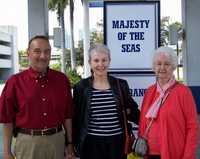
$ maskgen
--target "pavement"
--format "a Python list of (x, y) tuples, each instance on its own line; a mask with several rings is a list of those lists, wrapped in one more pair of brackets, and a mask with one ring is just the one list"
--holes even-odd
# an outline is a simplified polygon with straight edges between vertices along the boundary
[(3, 159), (3, 153), (2, 150), (3, 152), (2, 146), (3, 148), (3, 144), (2, 131), (2, 125), (0, 123), (0, 159)]
[[(3, 144), (2, 141), (3, 143), (2, 134), (2, 125), (0, 123), (0, 159), (3, 159), (2, 154), (2, 148)], [(2, 91), (2, 90), (4, 86), (4, 84), (0, 84), (0, 95)]]

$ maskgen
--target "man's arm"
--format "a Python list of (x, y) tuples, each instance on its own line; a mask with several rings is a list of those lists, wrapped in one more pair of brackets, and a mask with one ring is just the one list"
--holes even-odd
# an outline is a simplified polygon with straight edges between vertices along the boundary
[(66, 155), (67, 155), (66, 157), (67, 159), (74, 158), (74, 151), (73, 147), (72, 134), (72, 119), (66, 119), (64, 124), (65, 134), (66, 142), (67, 146), (67, 150)]
[(13, 123), (4, 123), (3, 126), (3, 158), (6, 159), (14, 159), (14, 157), (11, 150), (11, 148), (13, 133), (12, 135), (13, 129)]
[(72, 119), (66, 119), (64, 124), (65, 134), (67, 139), (67, 143), (70, 144), (72, 144)]

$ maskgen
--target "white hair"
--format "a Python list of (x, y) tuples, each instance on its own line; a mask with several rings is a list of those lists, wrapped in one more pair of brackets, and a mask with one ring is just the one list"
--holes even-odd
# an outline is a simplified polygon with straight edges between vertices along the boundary
[(165, 56), (169, 57), (170, 62), (175, 70), (178, 65), (178, 58), (174, 51), (171, 47), (166, 46), (162, 46), (158, 48), (154, 51), (153, 59), (152, 61), (153, 63), (153, 67), (157, 59), (157, 57), (161, 55), (162, 54), (167, 55)]
[(91, 59), (92, 54), (96, 53), (94, 52), (101, 53), (106, 53), (108, 55), (109, 59), (109, 61), (111, 57), (109, 48), (105, 45), (103, 44), (97, 43), (93, 45), (92, 45), (89, 50), (88, 53), (89, 51), (89, 62)]

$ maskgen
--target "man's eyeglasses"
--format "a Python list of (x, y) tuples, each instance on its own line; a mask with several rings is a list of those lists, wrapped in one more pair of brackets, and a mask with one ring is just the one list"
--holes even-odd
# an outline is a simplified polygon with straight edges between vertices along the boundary
[(49, 55), (51, 53), (51, 49), (44, 49), (46, 50), (36, 49), (38, 48), (34, 49), (30, 48), (30, 50), (34, 53), (39, 55), (40, 54), (43, 52), (45, 55)]

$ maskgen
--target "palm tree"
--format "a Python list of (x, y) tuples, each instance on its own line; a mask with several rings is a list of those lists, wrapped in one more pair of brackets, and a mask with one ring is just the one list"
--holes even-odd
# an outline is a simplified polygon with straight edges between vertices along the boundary
[(71, 50), (71, 69), (74, 70), (75, 70), (76, 66), (76, 52), (74, 46), (74, 33), (73, 35), (74, 31), (74, 15), (73, 17), (74, 9), (74, 2), (73, 0), (69, 0), (69, 7), (70, 23), (70, 33), (71, 37), (70, 35)]
[(61, 71), (65, 73), (66, 71), (66, 61), (65, 44), (65, 28), (64, 13), (65, 9), (69, 2), (70, 7), (69, 5), (70, 22), (71, 44), (71, 67), (73, 71), (76, 67), (76, 56), (74, 46), (74, 36), (73, 31), (74, 33), (74, 27), (73, 23), (74, 19), (73, 17), (74, 7), (74, 1), (72, 0), (48, 0), (48, 6), (50, 10), (55, 11), (56, 11), (59, 24), (60, 27), (61, 25), (61, 47), (62, 51), (61, 60)]
[(55, 11), (56, 11), (58, 21), (59, 23), (60, 28), (61, 26), (61, 51), (62, 49), (61, 58), (61, 70), (64, 74), (66, 71), (66, 61), (65, 44), (65, 29), (64, 12), (66, 7), (68, 3), (68, 0), (48, 0), (48, 6), (50, 10)]
[[(169, 30), (170, 26), (175, 25), (177, 29), (177, 32), (180, 32), (182, 29), (182, 24), (180, 22), (176, 22), (170, 23), (170, 17), (168, 16), (164, 17), (161, 19), (161, 45), (164, 46), (168, 45), (169, 43)], [(181, 37), (178, 37), (178, 40), (181, 40)]]
[(160, 38), (161, 42), (161, 46), (165, 46), (168, 45), (168, 41), (169, 31), (169, 21), (170, 17), (168, 16), (164, 17), (161, 19), (161, 29), (160, 27), (161, 31), (161, 40)]

